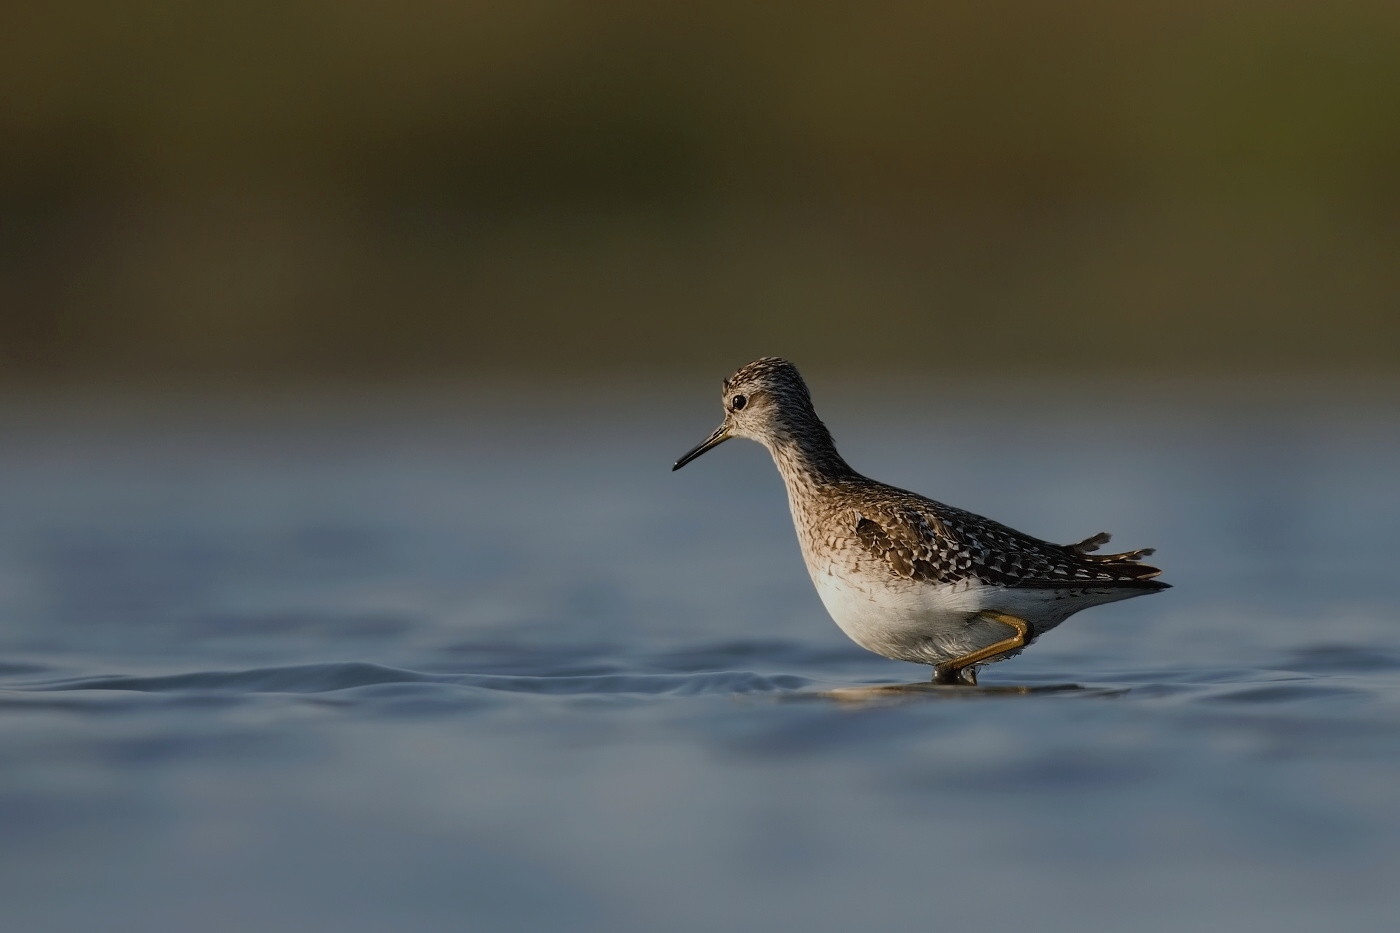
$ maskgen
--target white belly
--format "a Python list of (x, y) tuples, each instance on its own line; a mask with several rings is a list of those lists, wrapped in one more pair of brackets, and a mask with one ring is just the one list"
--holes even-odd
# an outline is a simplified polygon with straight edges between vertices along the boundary
[(845, 575), (809, 568), (820, 599), (836, 623), (852, 640), (868, 650), (887, 657), (919, 663), (934, 664), (962, 656), (1013, 636), (1012, 628), (979, 614), (985, 611), (1007, 613), (1030, 622), (1037, 636), (1083, 608), (1136, 595), (1135, 591), (1094, 588), (1066, 590), (993, 587), (971, 582), (935, 585), (921, 584), (894, 579), (871, 579), (864, 575)]

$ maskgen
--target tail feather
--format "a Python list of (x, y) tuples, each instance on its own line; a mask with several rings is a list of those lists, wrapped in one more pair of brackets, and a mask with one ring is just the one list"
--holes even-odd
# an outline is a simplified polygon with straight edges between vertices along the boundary
[(1091, 553), (1098, 550), (1100, 546), (1107, 543), (1111, 539), (1111, 535), (1106, 532), (1100, 532), (1082, 541), (1075, 544), (1068, 545), (1067, 549), (1074, 551), (1082, 555)]
[(1067, 546), (1067, 550), (1072, 551), (1086, 561), (1102, 566), (1106, 570), (1120, 576), (1136, 580), (1147, 580), (1159, 575), (1162, 571), (1158, 568), (1142, 563), (1141, 558), (1149, 556), (1156, 552), (1154, 548), (1145, 548), (1113, 554), (1100, 554), (1094, 553), (1111, 539), (1111, 535), (1105, 532), (1100, 532), (1080, 542)]

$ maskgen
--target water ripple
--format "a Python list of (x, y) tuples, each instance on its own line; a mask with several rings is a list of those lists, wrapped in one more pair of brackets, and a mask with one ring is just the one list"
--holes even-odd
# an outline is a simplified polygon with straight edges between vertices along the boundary
[(809, 685), (809, 679), (793, 675), (775, 675), (741, 671), (720, 671), (680, 674), (549, 676), (476, 674), (431, 674), (368, 663), (357, 662), (313, 664), (234, 671), (207, 671), (157, 676), (116, 675), (75, 678), (29, 684), (19, 688), (35, 691), (128, 691), (153, 693), (214, 694), (319, 694), (387, 684), (442, 684), (506, 692), (551, 695), (726, 695), (794, 691)]

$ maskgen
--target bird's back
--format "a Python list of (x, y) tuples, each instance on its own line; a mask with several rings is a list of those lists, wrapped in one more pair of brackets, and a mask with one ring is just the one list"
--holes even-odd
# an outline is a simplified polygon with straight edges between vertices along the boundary
[(1153, 580), (1161, 571), (1140, 560), (1154, 552), (1150, 548), (1112, 554), (1096, 553), (1111, 537), (1103, 532), (1071, 545), (1060, 545), (1028, 535), (991, 519), (856, 474), (823, 489), (795, 490), (794, 516), (802, 533), (804, 549), (851, 551), (850, 557), (871, 573), (882, 570), (896, 578), (931, 584), (971, 582), (996, 586), (1052, 586), (1087, 583), (1161, 589), (1168, 585)]

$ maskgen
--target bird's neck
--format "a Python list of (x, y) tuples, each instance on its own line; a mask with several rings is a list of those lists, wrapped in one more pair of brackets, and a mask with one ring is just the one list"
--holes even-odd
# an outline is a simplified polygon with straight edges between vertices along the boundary
[(839, 454), (830, 433), (822, 422), (812, 412), (809, 416), (805, 413), (776, 428), (768, 439), (766, 444), (791, 495), (800, 495), (804, 490), (819, 488), (852, 476), (854, 472)]

